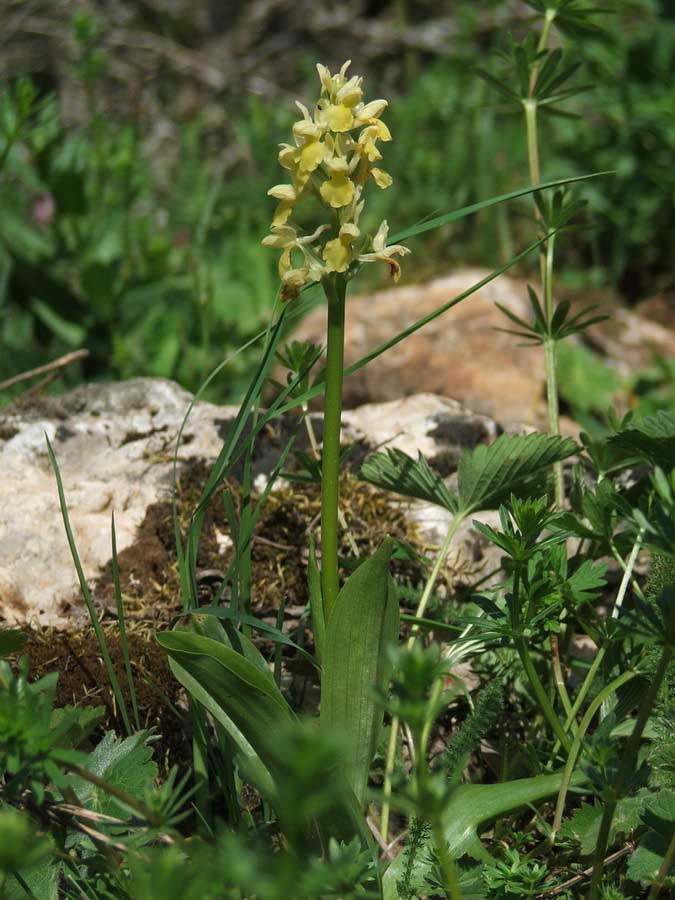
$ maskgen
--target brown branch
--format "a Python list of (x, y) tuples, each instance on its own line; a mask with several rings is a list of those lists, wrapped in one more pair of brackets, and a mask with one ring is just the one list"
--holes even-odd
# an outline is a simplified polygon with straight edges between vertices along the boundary
[(41, 375), (52, 373), (56, 370), (59, 372), (73, 362), (87, 358), (90, 352), (86, 349), (81, 349), (67, 354), (41, 366), (15, 376), (0, 383), (0, 390), (4, 390), (22, 382)]

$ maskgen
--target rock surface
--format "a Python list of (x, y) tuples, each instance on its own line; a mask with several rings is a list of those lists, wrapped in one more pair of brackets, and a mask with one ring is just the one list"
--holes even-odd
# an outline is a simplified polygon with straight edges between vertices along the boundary
[[(455, 398), (471, 409), (498, 420), (501, 424), (526, 423), (542, 428), (546, 425), (545, 379), (541, 348), (522, 346), (522, 340), (501, 330), (513, 326), (496, 306), (496, 302), (527, 321), (531, 320), (526, 281), (503, 275), (489, 283), (397, 346), (345, 380), (346, 405), (385, 401), (423, 391)], [(369, 295), (354, 296), (348, 300), (346, 334), (346, 363), (352, 363), (417, 320), (466, 291), (490, 274), (485, 270), (467, 269), (420, 285), (400, 287)], [(622, 374), (649, 364), (655, 351), (668, 357), (675, 355), (675, 333), (665, 322), (628, 310), (607, 294), (578, 297), (573, 308), (599, 303), (608, 320), (591, 328), (587, 342)], [(318, 308), (301, 323), (294, 336), (298, 339), (324, 344), (326, 309)]]
[[(0, 465), (3, 477), (0, 483), (0, 621), (67, 627), (83, 616), (82, 604), (69, 605), (78, 595), (78, 585), (62, 522), (55, 479), (48, 459), (45, 435), (51, 440), (61, 473), (73, 531), (87, 581), (91, 583), (111, 557), (111, 515), (114, 509), (119, 553), (131, 545), (149, 506), (170, 495), (175, 438), (192, 397), (176, 384), (160, 379), (138, 379), (120, 383), (88, 385), (62, 396), (34, 400), (34, 405), (7, 411), (0, 418)], [(444, 472), (453, 470), (462, 449), (493, 440), (499, 430), (492, 420), (465, 410), (458, 402), (426, 394), (359, 408), (343, 415), (343, 439), (375, 447), (396, 446), (413, 455), (420, 449)], [(214, 460), (236, 409), (198, 402), (194, 408), (184, 432), (178, 455), (179, 461)], [(432, 543), (439, 539), (446, 522), (437, 509), (413, 503), (410, 514), (420, 522)], [(257, 466), (258, 477), (269, 471), (278, 451), (271, 436), (264, 436)]]

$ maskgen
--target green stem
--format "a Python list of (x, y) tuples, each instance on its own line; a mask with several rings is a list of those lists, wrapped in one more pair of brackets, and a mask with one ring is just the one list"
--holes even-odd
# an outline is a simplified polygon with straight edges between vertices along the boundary
[(514, 631), (514, 641), (526, 675), (541, 709), (556, 736), (565, 750), (569, 752), (571, 744), (555, 711), (533, 663), (526, 641), (521, 632), (521, 615), (520, 592), (521, 565), (516, 565), (513, 578), (511, 623)]
[[(547, 400), (549, 424), (549, 433), (553, 436), (560, 435), (557, 366), (557, 341), (550, 335), (544, 345), (547, 388)], [(544, 295), (546, 322), (550, 333), (551, 324), (554, 313), (553, 290), (553, 267), (555, 240), (554, 236), (547, 241), (545, 246), (543, 287)], [(557, 461), (553, 466), (555, 485), (555, 500), (558, 508), (562, 508), (564, 501), (564, 487), (562, 463)]]
[(671, 838), (665, 855), (654, 882), (651, 887), (647, 900), (656, 900), (669, 874), (671, 866), (675, 857), (675, 833)]
[(344, 355), (344, 334), (346, 282), (339, 275), (334, 282), (324, 281), (324, 287), (328, 303), (327, 351), (325, 401), (323, 436), (321, 500), (321, 574), (322, 596), (325, 621), (329, 621), (339, 590), (338, 557), (338, 519), (339, 497), (340, 441)]
[[(557, 634), (551, 634), (549, 639), (551, 647), (553, 667), (554, 680), (558, 695), (562, 703), (566, 716), (571, 716), (572, 706), (566, 686), (561, 663), (558, 638)], [(574, 732), (575, 726), (574, 719), (572, 722), (572, 728)]]
[(541, 183), (540, 165), (538, 143), (537, 112), (537, 101), (531, 98), (524, 101), (527, 137), (527, 146), (529, 170), (531, 183), (533, 187), (538, 187)]
[[(398, 717), (393, 717), (386, 759), (383, 792), (383, 799), (380, 826), (380, 832), (385, 842), (387, 842), (390, 811), (390, 801), (392, 790), (392, 778), (394, 767), (400, 722)], [(423, 617), (434, 587), (450, 548), (453, 538), (465, 516), (458, 514), (454, 519), (439, 551), (419, 602), (415, 615), (418, 619)], [(419, 625), (413, 625), (407, 646), (410, 650), (415, 642), (419, 629)]]
[(447, 844), (440, 819), (437, 815), (432, 823), (432, 828), (433, 838), (444, 880), (444, 884), (449, 900), (462, 900), (462, 892), (460, 886), (455, 863), (448, 851)]
[(551, 837), (551, 844), (555, 841), (556, 834), (560, 830), (565, 803), (572, 775), (584, 737), (602, 703), (625, 683), (635, 677), (636, 673), (628, 671), (616, 678), (597, 695), (589, 706), (581, 722), (571, 747), (563, 773), (562, 783), (559, 791)]
[(553, 707), (536, 670), (523, 636), (516, 638), (515, 645), (524, 668), (525, 672), (542, 712), (563, 749), (569, 754), (571, 747), (571, 742)]
[(605, 856), (609, 840), (611, 827), (617, 804), (622, 795), (625, 784), (635, 767), (635, 760), (643, 733), (675, 648), (668, 644), (663, 647), (662, 653), (647, 694), (641, 704), (635, 725), (622, 755), (616, 779), (610, 796), (605, 805), (599, 831), (594, 857), (592, 880), (587, 900), (597, 900), (603, 873)]

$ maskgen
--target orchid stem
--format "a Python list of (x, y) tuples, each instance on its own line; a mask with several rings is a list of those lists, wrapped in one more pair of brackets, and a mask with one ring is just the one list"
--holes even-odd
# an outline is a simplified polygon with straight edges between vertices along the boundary
[(325, 621), (329, 620), (339, 592), (338, 549), (340, 444), (344, 355), (344, 337), (346, 282), (339, 275), (332, 279), (326, 278), (323, 283), (328, 302), (327, 357), (322, 462), (321, 507), (321, 575), (322, 597)]

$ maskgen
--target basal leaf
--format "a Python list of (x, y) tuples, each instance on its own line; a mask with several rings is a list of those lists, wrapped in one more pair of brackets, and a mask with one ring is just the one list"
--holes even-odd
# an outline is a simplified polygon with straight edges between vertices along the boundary
[(326, 624), (321, 691), (321, 726), (341, 731), (348, 739), (348, 757), (344, 761), (345, 773), (360, 806), (364, 806), (368, 775), (384, 713), (374, 699), (373, 690), (376, 686), (384, 688), (388, 682), (389, 672), (386, 649), (388, 644), (398, 640), (399, 613), (395, 590), (388, 569), (392, 545), (387, 539), (378, 551), (351, 575), (338, 595), (330, 620)]
[[(223, 643), (205, 636), (188, 632), (173, 631), (157, 634), (157, 640), (168, 653), (174, 673), (188, 691), (214, 715), (226, 729), (232, 722), (240, 734), (231, 734), (236, 743), (242, 734), (264, 763), (272, 770), (276, 764), (271, 741), (279, 726), (293, 719), (293, 714), (273, 680), (254, 663)], [(215, 711), (223, 711), (219, 717)], [(191, 677), (185, 680), (184, 673)], [(201, 690), (194, 692), (197, 685)]]

